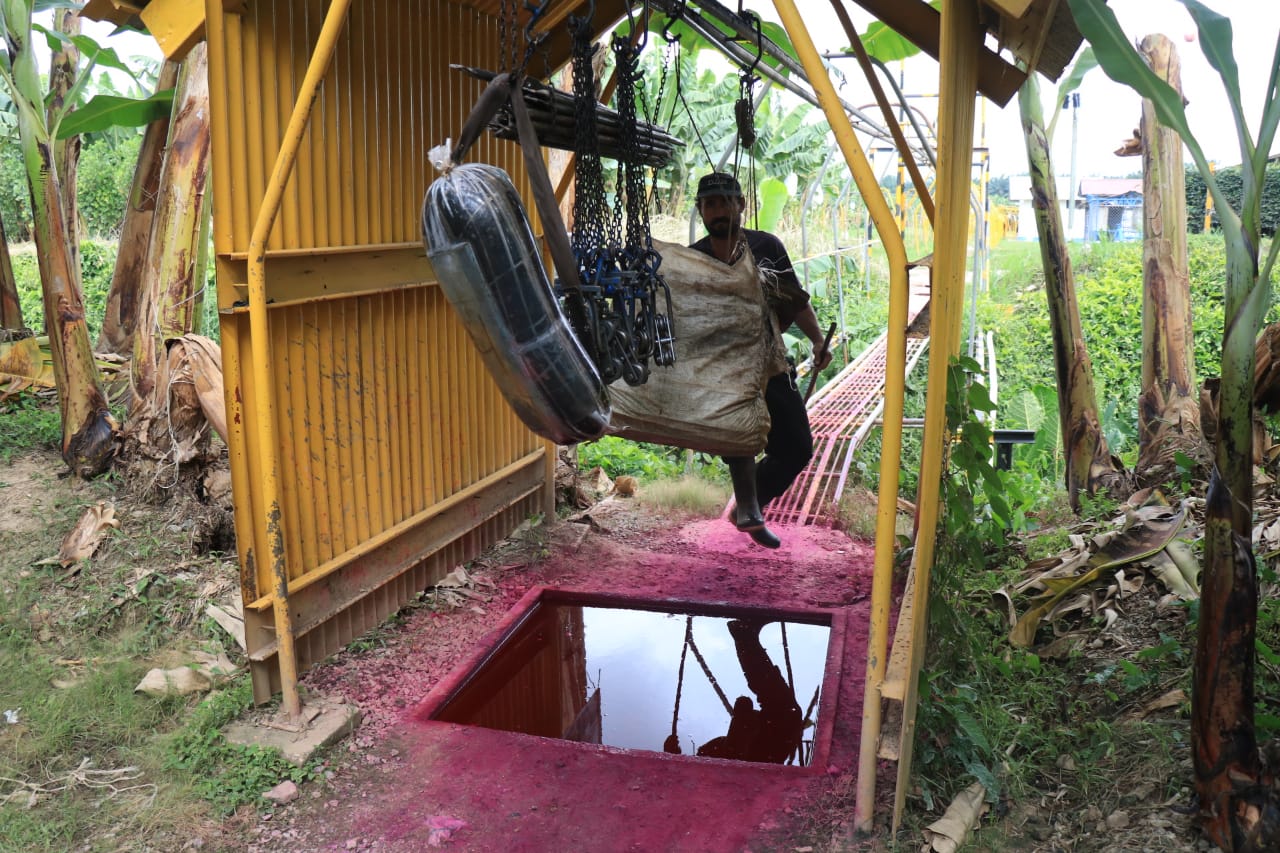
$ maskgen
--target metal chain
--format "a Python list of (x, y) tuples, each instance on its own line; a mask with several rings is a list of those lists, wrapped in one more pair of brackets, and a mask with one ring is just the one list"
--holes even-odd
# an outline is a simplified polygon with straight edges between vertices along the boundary
[(594, 51), (591, 36), (589, 19), (573, 17), (569, 22), (572, 38), (572, 74), (575, 99), (576, 177), (573, 247), (580, 256), (591, 250), (604, 248), (606, 235), (606, 214), (603, 170), (600, 157), (596, 113), (595, 77), (592, 62)]
[[(661, 259), (652, 248), (647, 197), (636, 110), (639, 48), (626, 39), (615, 38), (612, 45), (616, 63), (618, 123), (623, 132), (614, 204), (611, 210), (606, 194), (598, 133), (596, 83), (592, 61), (595, 49), (591, 41), (590, 20), (570, 18), (575, 120), (576, 184), (573, 243), (584, 295), (589, 307), (586, 328), (575, 330), (607, 385), (620, 377), (633, 386), (647, 382), (650, 360), (666, 366), (675, 362), (669, 290), (657, 271)], [(657, 296), (661, 288), (667, 313), (658, 312)]]
[(515, 40), (514, 31), (516, 27), (516, 0), (502, 0), (498, 17), (500, 41), (499, 58), (499, 72), (509, 72), (514, 70), (515, 62)]
[(617, 66), (617, 109), (621, 125), (628, 130), (622, 146), (622, 157), (619, 163), (620, 186), (619, 200), (625, 196), (626, 234), (626, 247), (632, 248), (651, 246), (647, 205), (647, 197), (643, 164), (639, 162), (640, 138), (637, 116), (636, 85), (639, 79), (639, 54), (628, 39), (615, 37), (613, 45)]

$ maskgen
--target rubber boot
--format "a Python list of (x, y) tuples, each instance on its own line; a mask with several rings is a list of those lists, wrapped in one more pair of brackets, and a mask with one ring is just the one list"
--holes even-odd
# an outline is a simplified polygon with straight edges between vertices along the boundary
[(748, 533), (755, 542), (764, 547), (777, 549), (781, 543), (780, 539), (766, 527), (758, 501), (756, 486), (756, 464), (753, 458), (734, 458), (726, 460), (730, 473), (735, 496), (735, 504), (733, 522), (739, 530)]

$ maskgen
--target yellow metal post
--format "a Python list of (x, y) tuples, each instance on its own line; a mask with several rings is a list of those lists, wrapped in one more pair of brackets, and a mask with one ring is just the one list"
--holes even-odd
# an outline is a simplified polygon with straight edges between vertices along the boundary
[(273, 607), (284, 710), (293, 718), (301, 714), (301, 704), (297, 689), (297, 661), (288, 596), (288, 575), (281, 515), (276, 419), (270, 376), (272, 363), (265, 276), (266, 248), (300, 144), (307, 127), (319, 85), (327, 71), (345, 22), (351, 0), (335, 0), (327, 12), (315, 49), (296, 99), (254, 226), (248, 249), (248, 272), (247, 283), (256, 412), (256, 429), (261, 461), (262, 491), (274, 588)]
[(918, 520), (913, 563), (912, 636), (909, 647), (910, 665), (905, 690), (892, 830), (897, 829), (905, 799), (911, 768), (919, 676), (927, 639), (929, 581), (934, 558), (940, 497), (939, 489), (946, 452), (946, 407), (948, 362), (957, 351), (960, 340), (958, 318), (962, 314), (965, 277), (979, 49), (983, 41), (976, 0), (943, 0), (941, 14), (941, 39), (939, 63), (942, 73), (939, 98), (937, 208), (931, 324), (931, 350), (918, 499)]
[[(1203, 227), (1203, 233), (1208, 234), (1211, 232), (1214, 207), (1212, 194), (1206, 191), (1205, 196), (1205, 209)], [(1210, 173), (1212, 174), (1216, 172), (1216, 161), (1209, 161)]]
[(876, 542), (873, 580), (855, 820), (860, 829), (870, 828), (875, 791), (875, 768), (881, 718), (881, 687), (885, 674), (900, 461), (905, 383), (907, 310), (908, 306), (907, 261), (902, 235), (848, 118), (840, 104), (833, 85), (793, 0), (775, 0), (775, 6), (808, 76), (862, 196), (886, 252), (890, 274), (890, 291), (880, 483), (877, 506)]

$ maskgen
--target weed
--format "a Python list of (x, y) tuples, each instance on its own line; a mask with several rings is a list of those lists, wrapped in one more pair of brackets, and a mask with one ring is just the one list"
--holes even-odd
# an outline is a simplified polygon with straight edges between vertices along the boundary
[(38, 447), (49, 448), (58, 446), (61, 438), (61, 423), (57, 403), (49, 403), (32, 394), (23, 394), (0, 403), (0, 462), (7, 465), (11, 463), (14, 454), (23, 450)]
[[(1012, 519), (1001, 474), (991, 464), (991, 431), (975, 414), (993, 408), (984, 387), (975, 380), (980, 368), (971, 359), (961, 358), (949, 368), (947, 409), (948, 427), (955, 436), (951, 449), (951, 468), (942, 482), (943, 513), (939, 523), (935, 581), (931, 588), (931, 658), (935, 667), (921, 677), (920, 731), (948, 732), (946, 739), (919, 738), (916, 755), (919, 762), (914, 771), (927, 807), (957, 789), (963, 776), (980, 780), (993, 801), (1005, 787), (999, 776), (1003, 758), (998, 745), (1017, 734), (1008, 710), (983, 700), (991, 691), (977, 681), (998, 679), (999, 673), (977, 664), (992, 659), (989, 627), (980, 630), (966, 623), (970, 620), (965, 591), (973, 577), (987, 576), (989, 564), (1005, 543), (1005, 532)], [(1030, 658), (1017, 658), (1029, 666)]]
[(682, 476), (675, 478), (665, 478), (650, 483), (637, 493), (637, 499), (646, 504), (673, 510), (680, 510), (701, 516), (714, 517), (726, 505), (729, 494), (725, 487), (696, 476)]
[(1080, 504), (1080, 517), (1085, 520), (1094, 521), (1104, 521), (1114, 518), (1119, 510), (1119, 502), (1109, 496), (1108, 492), (1104, 489), (1093, 495), (1089, 495), (1082, 492), (1079, 496)]
[(265, 808), (268, 804), (260, 795), (286, 778), (299, 783), (314, 778), (319, 765), (315, 760), (301, 767), (286, 760), (277, 749), (231, 744), (220, 730), (250, 707), (252, 702), (252, 686), (248, 675), (243, 675), (222, 690), (209, 695), (194, 711), (186, 724), (167, 741), (165, 767), (185, 773), (195, 791), (226, 816), (242, 805), (255, 803)]
[(1056, 528), (1032, 538), (1026, 544), (1026, 559), (1030, 562), (1047, 557), (1054, 556), (1063, 552), (1071, 545), (1068, 533), (1064, 529)]
[[(874, 542), (876, 533), (878, 506), (878, 494), (864, 487), (856, 487), (846, 491), (842, 496), (836, 508), (836, 525), (852, 537)], [(895, 535), (910, 538), (913, 531), (913, 518), (908, 514), (897, 512), (895, 519)]]

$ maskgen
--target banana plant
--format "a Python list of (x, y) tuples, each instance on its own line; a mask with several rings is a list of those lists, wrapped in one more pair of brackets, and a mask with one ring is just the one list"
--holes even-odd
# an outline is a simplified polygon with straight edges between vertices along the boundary
[(4, 34), (5, 50), (0, 56), (0, 82), (17, 108), (19, 137), (28, 180), (40, 269), (46, 327), (51, 343), (62, 425), (61, 451), (64, 460), (76, 474), (88, 478), (103, 472), (110, 465), (118, 425), (111, 414), (97, 373), (85, 318), (72, 245), (61, 203), (61, 182), (55, 150), (55, 131), (61, 116), (75, 99), (69, 95), (50, 121), (36, 58), (33, 24), (34, 0), (0, 0), (0, 30)]
[[(1050, 149), (1051, 130), (1046, 131), (1038, 79), (1033, 73), (1019, 89), (1018, 100), (1024, 136), (1052, 331), (1060, 426), (1066, 463), (1066, 483), (1071, 507), (1079, 511), (1082, 494), (1092, 495), (1104, 489), (1115, 498), (1127, 492), (1128, 482), (1124, 472), (1114, 461), (1101, 426), (1092, 367), (1083, 335), (1073, 271), (1063, 228)], [(1054, 98), (1055, 109), (1048, 127), (1055, 127), (1063, 99), (1077, 86), (1096, 61), (1091, 51), (1084, 50)]]
[(1192, 742), (1201, 827), (1215, 844), (1227, 851), (1273, 850), (1280, 827), (1280, 811), (1259, 759), (1254, 726), (1254, 665), (1258, 596), (1256, 561), (1251, 544), (1253, 475), (1252, 410), (1255, 344), (1269, 300), (1271, 275), (1280, 241), (1273, 239), (1264, 261), (1260, 262), (1261, 199), (1267, 162), (1280, 122), (1280, 38), (1273, 58), (1256, 138), (1251, 132), (1243, 110), (1230, 20), (1194, 0), (1181, 0), (1197, 26), (1200, 47), (1223, 83), (1240, 143), (1242, 187), (1239, 207), (1233, 207), (1216, 180), (1203, 151), (1187, 121), (1181, 97), (1149, 68), (1102, 0), (1069, 0), (1075, 21), (1092, 46), (1105, 73), (1151, 101), (1161, 123), (1179, 132), (1213, 199), (1227, 251), (1224, 329), (1216, 448), (1207, 499), (1202, 595), (1192, 695)]

